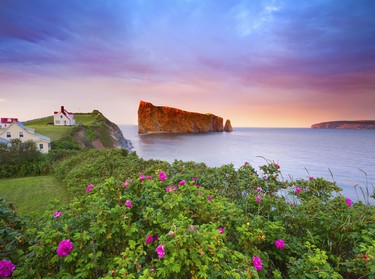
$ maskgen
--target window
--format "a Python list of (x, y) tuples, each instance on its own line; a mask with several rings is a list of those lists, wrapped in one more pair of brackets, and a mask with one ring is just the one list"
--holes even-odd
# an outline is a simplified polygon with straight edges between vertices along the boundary
[(56, 124), (60, 124), (60, 120), (56, 120), (56, 122), (55, 120)]
[(61, 116), (60, 114), (60, 118), (63, 118), (62, 114)]
[(7, 132), (7, 138), (11, 138), (11, 132)]
[(19, 132), (19, 136), (21, 139), (24, 135), (23, 134), (23, 132)]
[(43, 150), (43, 144), (39, 144), (39, 149), (42, 150)]

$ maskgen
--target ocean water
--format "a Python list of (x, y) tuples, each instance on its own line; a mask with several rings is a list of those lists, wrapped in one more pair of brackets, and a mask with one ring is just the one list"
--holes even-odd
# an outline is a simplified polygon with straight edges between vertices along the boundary
[(144, 159), (158, 159), (172, 162), (176, 160), (203, 162), (212, 168), (231, 163), (237, 168), (248, 161), (258, 172), (260, 166), (266, 164), (266, 160), (271, 160), (280, 165), (283, 177), (288, 180), (312, 177), (322, 177), (330, 181), (334, 181), (343, 189), (342, 194), (354, 200), (364, 200), (360, 187), (364, 190), (368, 188), (371, 195), (375, 184), (375, 130), (345, 130), (298, 128), (234, 128), (234, 132), (228, 133), (188, 134), (160, 134), (138, 135), (136, 125), (119, 125), (125, 137), (131, 140), (137, 154)]

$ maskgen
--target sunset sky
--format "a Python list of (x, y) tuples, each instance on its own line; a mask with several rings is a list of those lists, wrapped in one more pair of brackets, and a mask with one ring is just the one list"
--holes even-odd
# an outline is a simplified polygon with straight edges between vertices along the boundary
[(250, 1), (160, 0), (83, 0), (79, 1), (43, 0), (0, 0), (0, 117), (18, 117), (21, 121), (51, 115), (63, 105), (71, 112), (90, 112), (96, 108), (116, 124), (136, 124), (139, 100), (203, 113), (209, 112), (232, 120), (232, 126), (265, 127), (309, 127), (314, 123), (333, 120), (375, 120), (375, 0), (254, 0)]

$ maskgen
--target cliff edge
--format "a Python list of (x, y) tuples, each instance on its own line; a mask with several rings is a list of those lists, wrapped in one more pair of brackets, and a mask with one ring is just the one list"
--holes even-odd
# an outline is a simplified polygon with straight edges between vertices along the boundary
[(186, 111), (174, 108), (163, 106), (155, 106), (148, 102), (140, 101), (138, 112), (138, 134), (157, 133), (195, 133), (218, 132), (224, 132), (223, 122), (223, 118), (210, 114), (204, 114)]
[(375, 129), (375, 121), (373, 120), (360, 120), (356, 121), (335, 121), (325, 122), (314, 124), (310, 127), (312, 128), (327, 129)]

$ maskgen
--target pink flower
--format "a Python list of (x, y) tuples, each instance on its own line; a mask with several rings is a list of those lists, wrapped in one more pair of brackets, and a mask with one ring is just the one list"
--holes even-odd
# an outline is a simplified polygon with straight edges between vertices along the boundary
[(60, 212), (56, 211), (55, 213), (54, 211), (54, 217), (57, 218), (61, 216), (62, 216), (62, 212)]
[(145, 241), (146, 241), (147, 244), (149, 244), (153, 242), (153, 237), (154, 236), (150, 235), (148, 236), (147, 236)]
[(252, 257), (253, 265), (256, 269), (257, 271), (262, 270), (262, 263), (260, 258), (258, 257), (254, 257), (254, 256)]
[(15, 265), (10, 261), (5, 260), (1, 260), (0, 263), (0, 276), (1, 278), (5, 278), (11, 276), (11, 275), (15, 269)]
[(281, 239), (277, 239), (279, 240), (275, 240), (275, 243), (274, 241), (276, 248), (280, 249), (284, 249), (285, 247), (285, 242)]
[(315, 179), (313, 178), (315, 177), (310, 176), (309, 179), (310, 181)]
[(244, 165), (244, 166), (249, 165), (249, 162), (245, 162)]
[(218, 229), (220, 232), (220, 234), (224, 234), (225, 231), (224, 228), (220, 227)]
[(178, 190), (177, 189), (177, 186), (173, 186), (171, 190), (174, 191)]
[(126, 200), (125, 205), (126, 206), (130, 208), (134, 207), (133, 206), (131, 202), (132, 201)]
[(185, 184), (186, 183), (185, 180), (183, 180), (178, 183), (180, 186), (181, 186)]
[(160, 171), (159, 176), (160, 181), (163, 181), (167, 179), (167, 175), (163, 172), (161, 172)]
[(351, 207), (352, 206), (352, 202), (350, 198), (346, 198), (346, 202), (348, 207)]
[(274, 166), (279, 169), (280, 167), (280, 165), (276, 163), (275, 162)]
[(169, 236), (174, 237), (174, 232), (173, 231), (169, 231), (168, 234)]
[(123, 186), (124, 189), (126, 189), (129, 185), (126, 181)]
[(63, 257), (64, 257), (70, 254), (70, 253), (73, 248), (73, 243), (69, 240), (63, 240), (59, 243), (57, 251), (58, 256)]
[(258, 193), (261, 192), (261, 188), (260, 187), (256, 187), (258, 188), (256, 189)]
[(169, 192), (170, 192), (172, 187), (171, 186), (167, 186), (166, 189), (167, 194)]
[(87, 193), (91, 192), (91, 191), (94, 187), (95, 186), (91, 184), (86, 187), (86, 191)]
[(200, 188), (200, 185), (196, 185), (196, 188)]
[(189, 226), (187, 230), (189, 231), (190, 230), (194, 230), (195, 232), (199, 231), (192, 225), (190, 226)]
[(256, 199), (257, 202), (260, 203), (262, 199), (261, 196), (257, 196)]
[(208, 199), (211, 203), (212, 201), (212, 197), (210, 196), (208, 196)]
[(148, 181), (149, 180), (152, 180), (152, 177), (151, 176), (147, 176)]
[(163, 245), (159, 245), (159, 247), (158, 245), (155, 251), (158, 253), (158, 258), (160, 259), (164, 257), (165, 253), (165, 251)]
[(301, 193), (301, 188), (299, 187), (298, 186), (295, 190), (296, 193), (299, 194)]
[(196, 178), (194, 177), (192, 177), (192, 181), (196, 181)]
[(141, 174), (140, 175), (140, 181), (142, 181), (146, 178), (145, 177), (143, 173)]

